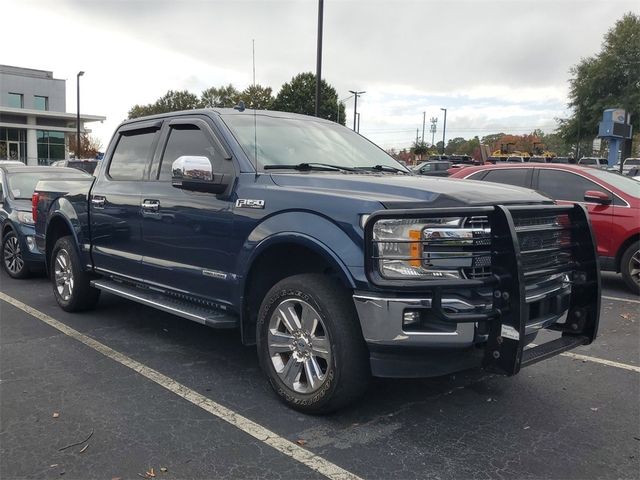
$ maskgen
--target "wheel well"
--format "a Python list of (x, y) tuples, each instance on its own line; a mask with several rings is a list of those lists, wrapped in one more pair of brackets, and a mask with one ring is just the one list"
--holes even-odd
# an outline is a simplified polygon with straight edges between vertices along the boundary
[(46, 249), (45, 253), (46, 265), (47, 271), (49, 267), (51, 255), (53, 248), (58, 239), (64, 236), (73, 234), (67, 223), (61, 217), (57, 217), (52, 219), (47, 228), (46, 235)]
[(8, 224), (6, 225), (5, 225), (2, 231), (2, 236), (0, 239), (0, 240), (4, 238), (4, 236), (8, 234), (9, 232), (13, 230), (12, 226)]
[(620, 273), (621, 269), (621, 264), (622, 256), (626, 250), (631, 244), (635, 242), (640, 241), (640, 234), (635, 234), (626, 240), (621, 246), (618, 250), (615, 260), (615, 264), (616, 272)]
[(271, 288), (278, 282), (287, 277), (304, 273), (320, 273), (332, 276), (346, 288), (350, 288), (348, 282), (340, 272), (323, 256), (310, 248), (294, 243), (285, 243), (272, 246), (260, 254), (254, 261), (247, 276), (243, 293), (242, 320), (242, 339), (244, 344), (249, 345), (256, 344), (255, 327), (259, 308), (264, 297)]

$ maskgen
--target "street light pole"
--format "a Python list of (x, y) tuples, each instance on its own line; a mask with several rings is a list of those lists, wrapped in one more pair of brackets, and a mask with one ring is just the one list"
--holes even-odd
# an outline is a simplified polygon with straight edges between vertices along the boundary
[(425, 128), (426, 118), (426, 112), (423, 112), (423, 118), (422, 135), (421, 142), (424, 143)]
[(315, 105), (315, 116), (318, 117), (319, 113), (321, 89), (321, 78), (322, 56), (322, 47), (323, 25), (323, 6), (324, 2), (323, 0), (319, 0), (318, 13), (318, 22), (317, 45), (317, 57), (316, 80)]
[(352, 90), (348, 91), (354, 95), (354, 117), (353, 130), (356, 131), (357, 125), (357, 101), (359, 96), (367, 92), (363, 91), (350, 91)]
[(445, 142), (446, 130), (447, 110), (446, 108), (441, 108), (442, 111), (444, 111), (443, 133), (443, 137), (442, 154), (444, 154), (445, 150)]
[(360, 121), (360, 115), (361, 115), (358, 111), (357, 116), (357, 127), (356, 132), (359, 133)]
[(80, 148), (81, 143), (80, 138), (80, 77), (84, 75), (84, 71), (77, 72), (77, 126), (76, 145), (75, 152), (76, 158), (80, 158)]

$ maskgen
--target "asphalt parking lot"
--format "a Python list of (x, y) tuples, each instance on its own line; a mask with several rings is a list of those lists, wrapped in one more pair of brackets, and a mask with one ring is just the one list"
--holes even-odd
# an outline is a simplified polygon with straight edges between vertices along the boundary
[(161, 478), (439, 478), (640, 478), (640, 299), (629, 294), (615, 275), (604, 274), (600, 333), (597, 342), (527, 368), (511, 379), (474, 371), (441, 378), (421, 380), (375, 380), (362, 403), (327, 417), (308, 417), (293, 411), (278, 402), (260, 371), (254, 349), (240, 346), (237, 331), (217, 331), (105, 294), (96, 311), (71, 315), (57, 308), (46, 278), (15, 281), (0, 273), (0, 479), (37, 478)]

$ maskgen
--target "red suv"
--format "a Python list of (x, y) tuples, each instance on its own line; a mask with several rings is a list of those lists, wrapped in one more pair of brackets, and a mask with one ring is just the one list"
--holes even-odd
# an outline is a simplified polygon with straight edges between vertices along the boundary
[(510, 164), (508, 165), (488, 165), (464, 168), (452, 174), (450, 178), (459, 178), (495, 182), (534, 189), (549, 196), (559, 203), (581, 203), (587, 207), (596, 237), (602, 270), (621, 272), (626, 285), (635, 293), (640, 294), (640, 181), (609, 171), (564, 164)]

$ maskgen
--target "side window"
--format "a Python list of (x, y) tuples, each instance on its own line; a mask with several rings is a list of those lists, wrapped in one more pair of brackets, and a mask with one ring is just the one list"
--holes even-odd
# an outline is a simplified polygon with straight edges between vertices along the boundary
[(110, 163), (108, 173), (111, 178), (115, 180), (142, 180), (147, 166), (151, 159), (158, 134), (157, 129), (147, 129), (121, 133)]
[(520, 168), (522, 169), (500, 169), (490, 170), (483, 180), (486, 181), (524, 187), (528, 187), (529, 185), (528, 179), (529, 169)]
[(172, 164), (179, 156), (203, 156), (209, 159), (212, 165), (212, 169), (215, 174), (224, 171), (226, 162), (216, 150), (208, 137), (200, 128), (195, 125), (185, 124), (172, 125), (169, 135), (162, 157), (158, 179), (166, 181), (171, 180), (172, 174)]
[(485, 176), (487, 172), (485, 171), (481, 171), (473, 174), (465, 178), (472, 180), (480, 180)]
[(590, 180), (575, 174), (558, 170), (546, 169), (541, 169), (539, 173), (538, 186), (538, 190), (548, 195), (555, 200), (562, 200), (578, 202), (584, 202), (584, 193), (588, 190), (595, 190), (607, 193), (609, 192)]

